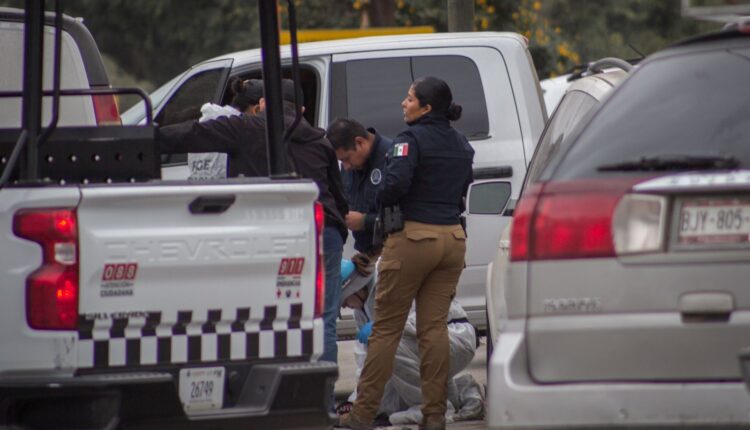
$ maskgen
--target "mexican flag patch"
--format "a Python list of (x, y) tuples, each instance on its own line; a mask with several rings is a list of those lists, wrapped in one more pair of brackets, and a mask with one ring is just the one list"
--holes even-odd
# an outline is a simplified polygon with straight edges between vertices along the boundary
[(395, 144), (393, 150), (393, 157), (404, 157), (408, 155), (409, 144), (407, 143), (398, 143), (400, 144)]

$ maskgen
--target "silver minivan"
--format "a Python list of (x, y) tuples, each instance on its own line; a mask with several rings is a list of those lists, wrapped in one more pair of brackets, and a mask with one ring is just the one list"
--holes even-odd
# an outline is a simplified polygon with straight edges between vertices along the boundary
[(528, 183), (514, 215), (506, 283), (507, 319), (496, 341), (488, 381), (488, 422), (491, 428), (654, 426), (750, 426), (750, 398), (742, 383), (738, 354), (750, 344), (750, 143), (750, 27), (741, 27), (685, 41), (646, 59), (610, 96), (579, 131), (568, 137), (536, 178)]
[[(536, 147), (524, 183), (535, 182), (553, 155), (560, 150), (562, 141), (578, 127), (585, 122), (611, 91), (627, 77), (633, 65), (616, 58), (604, 58), (592, 64), (585, 72), (575, 76), (570, 75), (564, 81), (567, 86), (560, 97)], [(494, 348), (493, 340), (498, 340), (498, 335), (507, 318), (506, 293), (506, 273), (509, 262), (511, 222), (504, 228), (498, 243), (495, 256), (488, 266), (486, 288), (488, 326), (487, 331), (487, 354), (489, 358)]]

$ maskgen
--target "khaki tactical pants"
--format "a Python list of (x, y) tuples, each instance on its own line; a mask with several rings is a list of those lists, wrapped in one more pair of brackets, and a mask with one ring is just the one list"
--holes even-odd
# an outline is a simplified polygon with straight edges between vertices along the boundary
[(367, 357), (357, 388), (357, 398), (352, 412), (361, 422), (371, 422), (374, 418), (383, 394), (384, 386), (392, 374), (395, 353), (412, 303), (416, 300), (417, 334), (420, 357), (420, 368), (423, 403), (422, 412), (425, 417), (432, 414), (444, 415), (446, 411), (447, 391), (447, 380), (450, 366), (449, 343), (446, 321), (451, 301), (464, 264), (466, 235), (460, 225), (435, 225), (406, 221), (404, 230), (388, 235), (378, 267), (378, 281), (375, 300), (375, 319), (372, 333), (369, 339)]

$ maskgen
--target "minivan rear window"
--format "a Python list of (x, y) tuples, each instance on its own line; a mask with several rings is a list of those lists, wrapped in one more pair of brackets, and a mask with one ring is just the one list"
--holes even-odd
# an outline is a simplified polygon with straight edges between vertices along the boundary
[(587, 178), (608, 175), (627, 174), (633, 170), (601, 168), (644, 159), (675, 159), (681, 157), (734, 157), (739, 163), (739, 168), (750, 168), (750, 85), (747, 80), (750, 75), (750, 47), (741, 47), (692, 53), (667, 57), (645, 64), (630, 77), (593, 117), (554, 171), (555, 179)]

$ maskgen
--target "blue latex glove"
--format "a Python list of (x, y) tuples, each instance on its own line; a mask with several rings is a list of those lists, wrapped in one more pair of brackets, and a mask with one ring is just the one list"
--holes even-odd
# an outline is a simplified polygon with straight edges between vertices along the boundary
[(341, 283), (343, 284), (353, 273), (355, 269), (355, 264), (351, 260), (347, 259), (342, 259), (341, 264)]
[(363, 325), (360, 329), (357, 334), (357, 340), (361, 343), (365, 345), (369, 344), (368, 343), (369, 336), (371, 335), (373, 322), (371, 321)]

